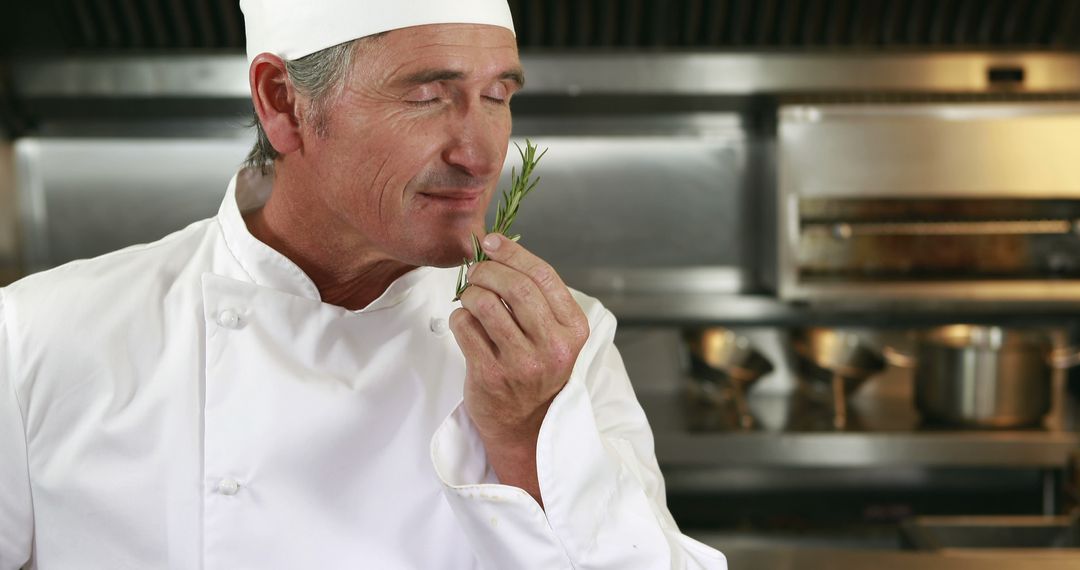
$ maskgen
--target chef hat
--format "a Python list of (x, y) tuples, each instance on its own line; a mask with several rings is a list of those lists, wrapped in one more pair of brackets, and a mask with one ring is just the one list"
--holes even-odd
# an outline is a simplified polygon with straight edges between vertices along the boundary
[(271, 52), (287, 60), (293, 60), (350, 40), (405, 27), (445, 23), (490, 24), (514, 31), (508, 0), (240, 0), (240, 7), (244, 14), (247, 40), (247, 54), (249, 62), (260, 53)]

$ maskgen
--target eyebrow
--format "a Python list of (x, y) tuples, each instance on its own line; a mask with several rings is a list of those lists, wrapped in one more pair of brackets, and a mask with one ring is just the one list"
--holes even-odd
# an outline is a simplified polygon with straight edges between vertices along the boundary
[[(408, 87), (441, 81), (463, 80), (467, 75), (461, 71), (449, 69), (426, 69), (407, 75), (396, 83), (404, 87)], [(524, 86), (524, 71), (520, 68), (514, 68), (501, 73), (498, 78), (500, 80), (508, 80), (516, 83), (519, 88)]]
[(519, 88), (524, 87), (525, 82), (524, 71), (520, 68), (516, 68), (502, 72), (499, 77), (500, 80), (509, 80), (515, 82)]

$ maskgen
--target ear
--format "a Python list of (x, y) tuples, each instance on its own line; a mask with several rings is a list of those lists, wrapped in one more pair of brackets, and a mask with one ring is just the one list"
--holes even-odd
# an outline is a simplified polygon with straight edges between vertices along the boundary
[(299, 113), (295, 93), (289, 81), (284, 61), (276, 55), (269, 53), (262, 53), (254, 58), (249, 69), (249, 80), (253, 105), (268, 138), (276, 151), (283, 156), (301, 148), (302, 140), (299, 125)]

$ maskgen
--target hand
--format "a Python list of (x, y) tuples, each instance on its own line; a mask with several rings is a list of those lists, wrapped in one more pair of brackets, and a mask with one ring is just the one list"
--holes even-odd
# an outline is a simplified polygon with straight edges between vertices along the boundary
[(461, 296), (462, 306), (450, 316), (450, 327), (466, 358), (464, 405), (485, 446), (489, 461), (502, 483), (526, 489), (542, 506), (535, 466), (535, 454), (538, 432), (551, 402), (568, 380), (578, 356), (589, 334), (588, 320), (560, 278), (551, 266), (518, 244), (494, 232), (485, 237), (482, 244), (490, 259), (473, 265), (468, 272), (470, 285)]

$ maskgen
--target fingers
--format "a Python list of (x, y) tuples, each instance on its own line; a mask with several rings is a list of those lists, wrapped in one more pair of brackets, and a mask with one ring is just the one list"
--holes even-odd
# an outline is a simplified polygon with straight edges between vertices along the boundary
[(491, 290), (478, 286), (470, 286), (461, 295), (462, 308), (466, 311), (477, 321), (489, 342), (494, 344), (496, 354), (516, 354), (527, 350), (529, 344), (521, 328), (499, 296)]
[(497, 233), (490, 233), (482, 241), (482, 245), (489, 258), (506, 265), (529, 276), (543, 294), (553, 314), (560, 324), (588, 334), (588, 322), (580, 308), (559, 276), (550, 265), (524, 248), (524, 247)]
[(562, 327), (555, 317), (544, 294), (539, 288), (536, 283), (517, 270), (498, 262), (480, 262), (472, 266), (469, 271), (469, 284), (491, 291), (504, 300), (510, 311), (512, 316), (519, 325), (525, 336), (533, 340), (542, 340), (548, 337), (554, 327)]
[(486, 360), (493, 360), (496, 356), (496, 349), (479, 320), (467, 310), (460, 308), (452, 312), (449, 319), (450, 328), (463, 352), (467, 355), (478, 356)]

